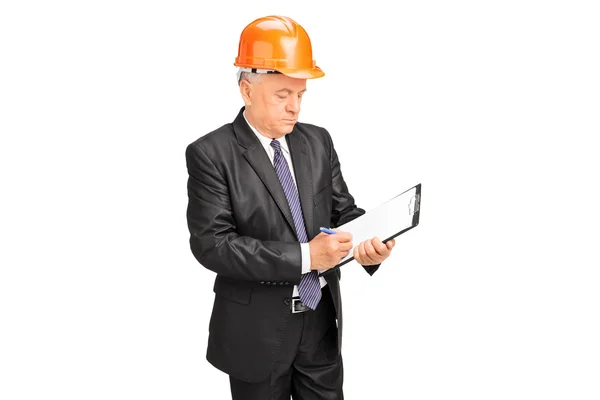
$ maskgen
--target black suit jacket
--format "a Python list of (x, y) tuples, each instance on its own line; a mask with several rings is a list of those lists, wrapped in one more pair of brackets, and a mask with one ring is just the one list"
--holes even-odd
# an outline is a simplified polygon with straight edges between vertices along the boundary
[[(242, 106), (235, 120), (201, 137), (186, 147), (186, 160), (188, 172), (188, 205), (187, 214), (191, 251), (200, 264), (217, 274), (214, 284), (215, 299), (209, 326), (209, 338), (207, 360), (218, 369), (239, 379), (251, 382), (264, 381), (270, 372), (286, 327), (286, 322), (291, 316), (289, 301), (294, 285), (299, 284), (301, 276), (301, 251), (289, 206), (273, 166), (260, 142), (244, 119)], [(321, 226), (336, 227), (364, 214), (364, 210), (356, 206), (341, 173), (339, 161), (330, 136), (326, 129), (305, 123), (297, 123), (291, 133), (285, 136), (289, 146), (309, 241), (318, 234)], [(325, 276), (336, 307), (338, 322), (338, 342), (341, 349), (342, 325), (342, 312), (339, 284), (340, 273)], [(378, 266), (364, 267), (372, 275)]]

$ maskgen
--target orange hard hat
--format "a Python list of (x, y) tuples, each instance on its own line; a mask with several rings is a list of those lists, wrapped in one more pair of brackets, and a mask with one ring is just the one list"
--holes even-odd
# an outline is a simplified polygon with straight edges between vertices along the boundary
[(276, 71), (288, 76), (302, 79), (319, 78), (324, 76), (324, 72), (318, 67), (312, 57), (312, 47), (310, 39), (303, 27), (289, 17), (277, 16), (266, 16), (255, 20), (246, 26), (240, 36), (238, 55), (235, 60), (234, 65), (253, 72), (259, 72)]

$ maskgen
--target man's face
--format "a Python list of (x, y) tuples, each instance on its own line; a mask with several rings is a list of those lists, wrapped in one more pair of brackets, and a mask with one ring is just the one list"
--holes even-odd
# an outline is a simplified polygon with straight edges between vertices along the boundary
[(243, 81), (240, 88), (246, 107), (246, 116), (251, 124), (262, 134), (272, 138), (279, 138), (291, 132), (298, 119), (301, 104), (302, 96), (306, 90), (306, 79), (296, 79), (280, 74), (265, 74), (259, 82), (251, 83)]

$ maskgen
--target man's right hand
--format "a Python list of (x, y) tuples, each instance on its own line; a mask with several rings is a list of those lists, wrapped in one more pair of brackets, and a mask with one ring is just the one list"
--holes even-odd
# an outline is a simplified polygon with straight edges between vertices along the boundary
[(353, 248), (352, 239), (352, 235), (348, 232), (344, 232), (334, 229), (336, 234), (321, 233), (313, 238), (309, 243), (311, 260), (311, 270), (327, 270), (336, 266), (349, 252)]

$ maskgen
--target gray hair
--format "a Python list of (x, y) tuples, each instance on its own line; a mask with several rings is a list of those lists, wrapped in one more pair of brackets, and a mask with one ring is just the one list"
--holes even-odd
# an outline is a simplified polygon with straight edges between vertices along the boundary
[(264, 74), (245, 71), (244, 70), (240, 68), (237, 73), (237, 79), (238, 87), (243, 79), (251, 83), (259, 83), (262, 78)]

